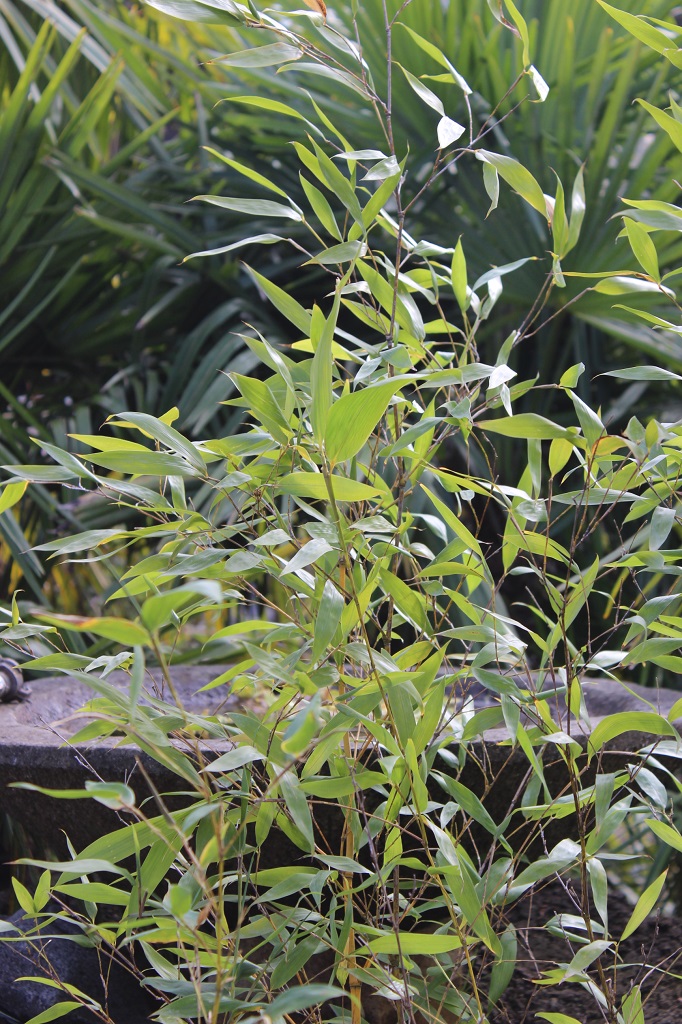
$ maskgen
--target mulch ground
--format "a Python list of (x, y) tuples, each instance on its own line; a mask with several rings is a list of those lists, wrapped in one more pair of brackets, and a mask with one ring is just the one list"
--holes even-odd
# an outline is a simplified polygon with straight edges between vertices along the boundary
[[(523, 1024), (534, 1021), (538, 1012), (566, 1013), (584, 1024), (604, 1024), (609, 1016), (600, 1009), (593, 994), (574, 982), (565, 982), (557, 986), (547, 987), (536, 984), (544, 971), (571, 960), (579, 947), (565, 937), (551, 935), (541, 926), (557, 913), (566, 911), (567, 893), (554, 882), (509, 909), (509, 920), (516, 925), (519, 945), (517, 969), (490, 1024)], [(606, 978), (615, 988), (617, 1008), (634, 985), (641, 985), (645, 1024), (677, 1024), (682, 1018), (682, 912), (670, 915), (656, 915), (646, 921), (626, 940), (620, 944), (618, 962), (608, 952), (601, 958)], [(616, 936), (622, 934), (633, 908), (624, 900), (617, 900), (612, 897), (609, 902), (609, 931)]]

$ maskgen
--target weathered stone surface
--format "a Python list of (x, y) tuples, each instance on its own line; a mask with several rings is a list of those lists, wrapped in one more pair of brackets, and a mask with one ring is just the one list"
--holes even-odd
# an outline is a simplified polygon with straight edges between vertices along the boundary
[[(115, 738), (74, 746), (68, 741), (84, 722), (70, 717), (93, 695), (85, 684), (61, 677), (33, 681), (31, 702), (0, 706), (0, 810), (22, 824), (35, 849), (65, 855), (64, 831), (77, 850), (125, 822), (97, 802), (54, 800), (33, 792), (8, 788), (9, 782), (24, 781), (51, 788), (82, 788), (87, 779), (124, 780), (133, 785), (139, 802), (148, 795), (148, 788), (138, 765), (142, 763), (160, 793), (186, 788), (175, 776), (133, 746), (118, 746)], [(506, 731), (498, 728), (472, 744), (459, 780), (483, 797), (487, 808), (498, 823), (518, 804), (528, 779), (529, 765), (524, 753), (509, 746)], [(40, 972), (40, 960), (27, 944), (0, 943), (0, 1022), (5, 1012), (22, 1022), (64, 997), (57, 990), (38, 985), (15, 983), (16, 977)], [(681, 694), (673, 691), (625, 687), (608, 680), (597, 680), (584, 685), (586, 701), (594, 726), (602, 716), (624, 710), (657, 711), (666, 717)], [(100, 1001), (104, 999), (96, 950), (83, 948), (57, 935), (45, 946), (51, 967), (62, 981), (78, 985)], [(187, 711), (213, 713), (235, 709), (237, 701), (226, 702), (222, 688), (197, 694), (198, 689), (221, 672), (219, 667), (174, 669), (174, 684)], [(108, 1011), (115, 1024), (142, 1024), (153, 1007), (149, 996), (129, 974), (119, 968), (110, 986)], [(619, 737), (605, 756), (602, 770), (612, 771), (626, 764), (631, 752), (653, 741), (650, 735), (631, 733)], [(566, 784), (565, 767), (555, 746), (548, 743), (544, 758), (545, 776), (553, 795), (561, 793)], [(301, 855), (281, 834), (260, 853), (260, 867), (291, 862)], [(343, 826), (341, 811), (333, 808), (318, 808), (317, 823), (332, 848), (338, 848)], [(490, 840), (490, 836), (475, 828), (464, 839), (475, 847)], [(473, 695), (478, 707), (495, 701), (491, 693), (478, 688)], [(90, 1024), (95, 1018), (87, 1010), (68, 1017), (76, 1024)], [(571, 732), (585, 744), (587, 730), (572, 721)], [(123, 674), (107, 679), (123, 689), (128, 683)], [(566, 834), (570, 821), (565, 819), (553, 826)], [(547, 829), (544, 836), (549, 846), (556, 840)], [(559, 700), (552, 713), (558, 715), (563, 702)], [(12, 919), (23, 928), (20, 914)], [(34, 964), (28, 964), (25, 955), (33, 956)], [(433, 797), (443, 800), (440, 789)]]
[[(41, 926), (45, 938), (35, 938), (35, 921), (23, 917), (23, 912), (17, 912), (9, 921), (21, 932), (28, 935), (26, 941), (0, 942), (0, 1021), (5, 1013), (19, 1021), (26, 1021), (69, 997), (66, 991), (36, 982), (16, 982), (19, 977), (58, 978), (62, 983), (75, 986), (105, 1008), (114, 1024), (144, 1024), (157, 1004), (140, 985), (137, 979), (121, 965), (99, 955), (96, 949), (76, 944), (70, 936), (80, 936), (79, 928), (59, 919), (50, 924), (43, 919)], [(99, 1018), (91, 1011), (84, 1008), (70, 1011), (67, 1019), (71, 1024), (94, 1024)], [(105, 976), (107, 980), (106, 988), (102, 982)]]
[[(177, 777), (134, 746), (119, 746), (116, 737), (75, 746), (69, 740), (84, 723), (82, 716), (73, 716), (93, 694), (86, 684), (64, 677), (33, 680), (30, 702), (0, 705), (0, 813), (7, 813), (25, 829), (39, 850), (50, 850), (64, 856), (66, 833), (77, 850), (126, 821), (94, 800), (87, 803), (87, 814), (82, 801), (54, 800), (40, 794), (7, 787), (18, 781), (59, 789), (82, 788), (86, 779), (126, 780), (136, 792), (138, 803), (150, 794), (139, 767), (140, 762), (161, 793), (187, 788)], [(474, 743), (459, 781), (485, 796), (486, 805), (496, 820), (502, 820), (520, 797), (528, 771), (528, 761), (522, 751), (510, 747), (505, 729), (494, 729)], [(604, 715), (625, 710), (657, 710), (665, 717), (681, 695), (675, 691), (621, 685), (606, 678), (584, 683), (585, 700), (594, 725)], [(182, 666), (173, 669), (173, 681), (184, 707), (190, 712), (214, 714), (235, 709), (240, 704), (221, 687), (202, 693), (198, 690), (222, 671), (219, 666)], [(610, 771), (624, 764), (628, 754), (653, 740), (649, 735), (628, 733), (610, 745), (623, 753), (609, 754)], [(546, 776), (553, 792), (561, 792), (564, 767), (556, 749), (550, 743), (545, 753)], [(480, 687), (472, 691), (477, 707), (493, 702), (495, 696)], [(106, 681), (123, 689), (128, 685), (126, 674), (114, 673)], [(573, 721), (571, 733), (585, 745), (587, 730)], [(158, 696), (165, 696), (159, 674), (154, 672)], [(551, 711), (558, 719), (564, 701), (559, 698)], [(337, 823), (330, 819), (327, 830), (334, 833)]]

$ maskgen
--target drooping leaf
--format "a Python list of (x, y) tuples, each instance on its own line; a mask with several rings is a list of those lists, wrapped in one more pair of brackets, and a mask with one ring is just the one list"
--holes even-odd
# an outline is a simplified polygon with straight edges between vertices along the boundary
[(364, 446), (388, 407), (392, 398), (403, 385), (399, 382), (390, 381), (341, 396), (331, 407), (325, 433), (325, 446), (327, 457), (332, 465), (352, 459)]
[(623, 931), (620, 941), (627, 939), (648, 918), (655, 907), (666, 880), (668, 871), (666, 870), (647, 887), (639, 898), (635, 907)]
[[(282, 492), (301, 497), (329, 500), (329, 494), (325, 480), (322, 474), (295, 472), (282, 477), (277, 483), (277, 490)], [(362, 501), (375, 497), (380, 493), (379, 489), (358, 481), (332, 474), (330, 486), (337, 501)]]

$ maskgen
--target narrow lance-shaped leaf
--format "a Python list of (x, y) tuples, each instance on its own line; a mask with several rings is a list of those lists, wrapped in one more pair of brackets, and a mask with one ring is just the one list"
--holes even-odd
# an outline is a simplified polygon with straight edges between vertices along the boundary
[(249, 68), (267, 67), (298, 59), (302, 54), (300, 47), (282, 42), (257, 47), (244, 49), (216, 58), (212, 63), (218, 63), (232, 67)]
[(490, 166), (527, 202), (547, 219), (547, 206), (544, 194), (538, 183), (529, 170), (513, 158), (483, 150), (476, 150), (477, 159)]
[(624, 217), (624, 229), (631, 247), (633, 254), (645, 272), (656, 281), (660, 281), (660, 274), (657, 250), (647, 230), (639, 223), (629, 217)]
[(649, 916), (656, 905), (666, 879), (668, 873), (666, 869), (663, 873), (656, 878), (645, 890), (639, 898), (635, 907), (623, 931), (620, 942), (627, 939)]
[(299, 222), (303, 219), (301, 213), (292, 207), (269, 200), (256, 200), (210, 195), (198, 195), (193, 197), (193, 201), (202, 201), (224, 209), (246, 214), (255, 217), (269, 217), (289, 219)]
[(678, 150), (682, 151), (682, 123), (662, 110), (647, 101), (639, 98), (637, 102), (641, 104), (668, 135)]
[(311, 340), (315, 350), (311, 368), (311, 390), (312, 394), (311, 419), (315, 439), (319, 442), (324, 438), (330, 409), (332, 404), (332, 343), (340, 306), (340, 295), (337, 290), (329, 318), (325, 318), (317, 306), (313, 312), (311, 323)]
[(203, 257), (207, 257), (225, 254), (239, 248), (252, 244), (272, 244), (282, 241), (288, 241), (282, 236), (271, 233), (263, 233), (257, 235), (246, 237), (224, 246), (213, 249), (194, 252), (184, 257), (182, 262), (184, 263), (192, 259)]
[(397, 26), (407, 31), (413, 40), (421, 49), (449, 71), (457, 85), (461, 88), (465, 95), (470, 95), (473, 91), (465, 80), (457, 71), (452, 64), (440, 49), (420, 35), (412, 28), (402, 22), (398, 22)]
[(423, 102), (440, 114), (440, 119), (437, 130), (439, 148), (445, 148), (459, 139), (467, 129), (447, 116), (440, 98), (421, 81), (404, 68), (401, 68), (410, 86)]
[(569, 395), (574, 405), (584, 436), (591, 449), (606, 432), (604, 425), (598, 415), (573, 391), (569, 391)]
[(564, 254), (568, 254), (576, 245), (579, 239), (586, 208), (583, 167), (581, 166), (575, 178), (571, 198), (571, 213), (570, 217), (568, 239)]
[(452, 258), (451, 269), (451, 281), (454, 293), (460, 308), (463, 312), (467, 310), (469, 304), (467, 296), (467, 269), (466, 260), (462, 245), (461, 238), (459, 238)]
[(645, 19), (614, 7), (603, 0), (597, 0), (603, 9), (632, 35), (660, 54), (670, 48), (671, 41), (669, 37), (654, 27)]
[(312, 318), (310, 313), (295, 299), (281, 288), (270, 281), (258, 272), (247, 266), (247, 269), (254, 280), (263, 291), (277, 309), (307, 337), (310, 336)]
[(625, 733), (630, 732), (658, 735), (677, 736), (675, 729), (665, 718), (653, 712), (622, 712), (615, 714), (609, 715), (598, 722), (589, 738), (588, 747), (591, 755), (598, 752), (606, 742)]
[(268, 178), (251, 168), (209, 146), (204, 146), (205, 151), (209, 153), (239, 173), (270, 191), (271, 191), (288, 200), (287, 193)]
[(393, 395), (401, 388), (402, 383), (389, 382), (360, 390), (339, 398), (331, 408), (325, 434), (325, 445), (327, 457), (332, 465), (353, 458), (364, 446), (386, 410)]
[(542, 416), (532, 413), (524, 413), (493, 420), (481, 420), (476, 423), (477, 427), (489, 433), (497, 433), (504, 436), (520, 438), (534, 438), (542, 440), (550, 440), (556, 438), (562, 438), (570, 441), (575, 439), (575, 434)]
[(206, 3), (201, 0), (144, 0), (152, 7), (173, 17), (192, 22), (203, 22), (213, 24), (221, 23), (233, 25), (244, 21), (245, 8), (228, 0), (214, 0), (210, 3)]
[[(281, 492), (305, 498), (328, 500), (329, 496), (325, 479), (322, 474), (309, 472), (294, 472), (283, 477), (277, 482), (276, 489)], [(375, 497), (380, 493), (379, 489), (364, 483), (340, 476), (332, 475), (330, 482), (336, 501), (362, 501)]]
[(326, 580), (315, 623), (311, 653), (313, 661), (318, 661), (323, 655), (331, 641), (341, 620), (345, 599), (332, 580)]

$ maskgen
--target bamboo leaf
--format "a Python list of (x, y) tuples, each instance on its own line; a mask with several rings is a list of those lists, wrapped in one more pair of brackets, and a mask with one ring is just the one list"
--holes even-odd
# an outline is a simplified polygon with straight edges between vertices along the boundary
[(257, 68), (273, 66), (297, 59), (303, 54), (298, 46), (282, 42), (257, 47), (244, 49), (216, 58), (214, 62), (231, 67), (246, 68)]
[(653, 712), (622, 712), (609, 715), (599, 721), (589, 737), (588, 745), (590, 756), (598, 752), (608, 741), (628, 732), (677, 737), (677, 733), (671, 724), (663, 717)]
[(247, 266), (247, 269), (254, 280), (283, 316), (297, 327), (306, 337), (310, 337), (311, 327), (311, 314), (302, 307), (298, 301), (278, 286), (268, 280), (258, 272)]
[(542, 190), (530, 171), (513, 158), (481, 149), (476, 151), (476, 158), (486, 165), (491, 167), (527, 202), (547, 219), (547, 204)]
[(624, 224), (625, 231), (633, 253), (645, 272), (656, 281), (660, 281), (661, 277), (659, 267), (657, 250), (651, 238), (645, 228), (630, 217), (624, 217)]
[(624, 940), (634, 933), (637, 929), (649, 916), (655, 907), (666, 880), (667, 869), (656, 878), (644, 891), (640, 897), (622, 933), (620, 941)]
[(364, 446), (388, 407), (392, 398), (403, 385), (390, 381), (386, 383), (366, 388), (340, 397), (331, 407), (325, 433), (325, 445), (327, 457), (332, 465), (352, 459)]
[(475, 426), (489, 433), (495, 433), (510, 437), (529, 439), (550, 440), (554, 439), (575, 440), (575, 434), (553, 422), (535, 413), (524, 413), (493, 420), (478, 420)]
[[(277, 483), (277, 490), (286, 493), (299, 497), (329, 500), (329, 495), (324, 478), (321, 474), (301, 472), (296, 472), (283, 476)], [(377, 496), (380, 492), (378, 488), (345, 477), (333, 475), (330, 479), (333, 492), (337, 501), (364, 501)]]

